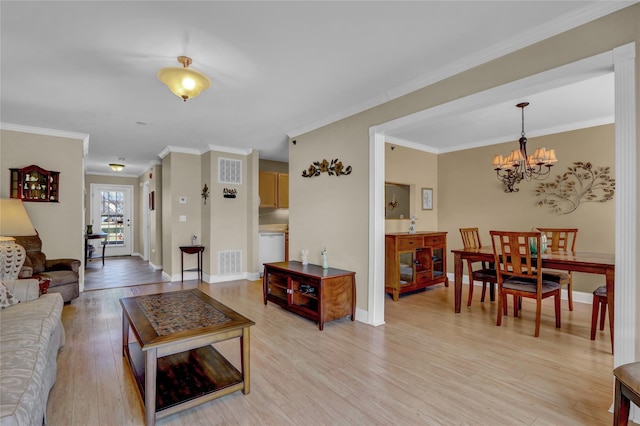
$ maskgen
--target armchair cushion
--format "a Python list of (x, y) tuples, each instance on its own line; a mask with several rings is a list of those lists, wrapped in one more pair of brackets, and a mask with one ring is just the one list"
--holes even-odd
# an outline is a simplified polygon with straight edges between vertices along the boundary
[(46, 262), (46, 256), (43, 252), (39, 251), (30, 251), (32, 252), (27, 251), (27, 255), (23, 269), (25, 266), (31, 268), (31, 275), (38, 274), (44, 271)]
[(64, 302), (68, 302), (73, 299), (79, 296), (79, 270), (81, 266), (80, 260), (64, 258), (58, 259), (47, 259), (45, 253), (42, 252), (42, 242), (38, 234), (31, 236), (16, 236), (16, 243), (25, 248), (26, 254), (25, 263), (20, 271), (19, 278), (40, 277), (49, 279), (50, 283), (48, 293), (58, 293), (62, 294)]

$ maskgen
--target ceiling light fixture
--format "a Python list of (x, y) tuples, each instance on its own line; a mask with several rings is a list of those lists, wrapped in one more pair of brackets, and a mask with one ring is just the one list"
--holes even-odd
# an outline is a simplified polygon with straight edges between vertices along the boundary
[(505, 192), (518, 192), (520, 188), (514, 188), (514, 186), (524, 180), (541, 180), (546, 178), (550, 173), (550, 169), (557, 160), (554, 149), (537, 148), (532, 156), (527, 156), (526, 146), (527, 140), (524, 129), (524, 108), (529, 105), (528, 101), (515, 105), (522, 110), (522, 127), (521, 136), (519, 140), (519, 150), (514, 150), (507, 156), (495, 155), (492, 162), (498, 178), (506, 187)]
[(124, 164), (112, 163), (109, 164), (109, 165), (112, 170), (116, 172), (119, 172), (123, 170), (125, 166)]
[(161, 69), (157, 75), (159, 80), (165, 84), (175, 95), (181, 98), (186, 102), (188, 99), (196, 97), (204, 90), (208, 89), (211, 83), (208, 77), (204, 74), (188, 67), (192, 62), (191, 58), (184, 56), (179, 56), (178, 60), (184, 67), (170, 67)]

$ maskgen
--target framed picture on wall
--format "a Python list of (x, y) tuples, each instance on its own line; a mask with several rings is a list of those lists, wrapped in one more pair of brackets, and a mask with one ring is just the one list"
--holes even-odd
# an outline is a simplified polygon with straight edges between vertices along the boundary
[(433, 208), (433, 189), (431, 188), (422, 188), (422, 210), (432, 210)]
[(154, 211), (155, 209), (155, 191), (151, 191), (149, 194), (149, 209), (150, 211)]

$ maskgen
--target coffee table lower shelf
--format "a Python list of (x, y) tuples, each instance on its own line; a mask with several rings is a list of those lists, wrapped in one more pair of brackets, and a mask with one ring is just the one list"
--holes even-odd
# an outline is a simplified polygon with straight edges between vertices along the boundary
[[(157, 362), (156, 393), (156, 418), (160, 419), (186, 409), (237, 391), (242, 390), (244, 386), (242, 374), (212, 346), (207, 346), (158, 358)], [(137, 342), (130, 342), (125, 352), (133, 373), (143, 402), (145, 401), (145, 363), (144, 354)]]

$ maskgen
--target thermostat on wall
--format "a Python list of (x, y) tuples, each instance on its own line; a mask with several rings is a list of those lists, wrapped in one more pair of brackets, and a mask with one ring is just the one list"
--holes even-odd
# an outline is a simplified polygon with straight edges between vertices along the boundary
[(180, 197), (179, 198), (179, 203), (182, 204), (186, 204), (187, 202), (187, 197), (182, 196)]

